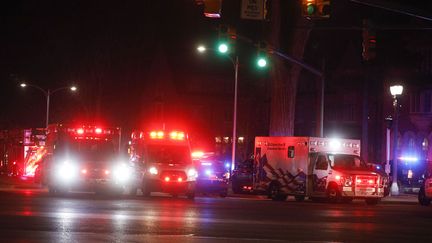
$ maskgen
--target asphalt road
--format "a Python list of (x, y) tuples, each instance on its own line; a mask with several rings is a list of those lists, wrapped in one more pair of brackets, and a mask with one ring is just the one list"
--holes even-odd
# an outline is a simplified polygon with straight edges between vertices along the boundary
[(17, 190), (0, 191), (0, 241), (5, 242), (171, 242), (285, 242), (289, 241), (328, 242), (432, 242), (432, 207), (424, 207), (413, 204), (382, 203), (376, 206), (367, 206), (362, 200), (349, 204), (338, 204), (318, 203), (306, 201), (301, 203), (293, 201), (275, 202), (260, 197), (230, 197), (226, 198), (210, 197), (198, 197), (193, 201), (183, 198), (174, 198), (164, 195), (157, 195), (145, 200), (141, 196), (133, 197), (115, 198), (85, 194), (75, 194), (62, 197), (51, 197), (45, 191), (21, 189)]

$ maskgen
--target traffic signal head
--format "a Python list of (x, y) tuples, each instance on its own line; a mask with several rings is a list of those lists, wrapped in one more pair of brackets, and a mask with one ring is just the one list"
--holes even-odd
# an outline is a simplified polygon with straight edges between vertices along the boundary
[(219, 43), (218, 47), (218, 51), (221, 53), (227, 53), (229, 49), (228, 44), (224, 42), (220, 42), (222, 43)]
[(225, 25), (220, 25), (219, 30), (219, 39), (217, 49), (219, 52), (225, 54), (225, 53), (229, 53), (234, 51), (236, 37), (237, 37), (235, 28)]
[(363, 46), (362, 54), (363, 60), (368, 61), (373, 60), (376, 56), (376, 33), (374, 29), (370, 20), (363, 20), (362, 42), (362, 48)]
[(302, 10), (303, 16), (310, 18), (329, 18), (330, 16), (330, 0), (302, 0)]
[(259, 68), (263, 68), (267, 66), (268, 59), (268, 55), (267, 44), (266, 42), (260, 42), (259, 44), (258, 42), (257, 56), (256, 63)]

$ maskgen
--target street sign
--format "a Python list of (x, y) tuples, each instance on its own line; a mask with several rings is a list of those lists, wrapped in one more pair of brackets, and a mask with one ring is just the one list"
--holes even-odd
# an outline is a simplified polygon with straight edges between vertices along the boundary
[(242, 19), (261, 20), (265, 19), (266, 11), (265, 4), (266, 0), (242, 0), (241, 17)]

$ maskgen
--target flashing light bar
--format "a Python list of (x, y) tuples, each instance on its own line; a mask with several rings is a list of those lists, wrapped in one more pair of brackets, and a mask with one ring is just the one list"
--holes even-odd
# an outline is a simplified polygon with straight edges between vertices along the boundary
[(185, 136), (185, 133), (184, 132), (176, 131), (172, 131), (170, 134), (170, 138), (176, 140), (184, 140)]
[(73, 134), (80, 136), (94, 135), (94, 134), (98, 135), (102, 135), (102, 134), (106, 135), (110, 135), (114, 134), (114, 133), (113, 129), (104, 129), (100, 127), (94, 127), (88, 126), (90, 127), (86, 127), (82, 126), (84, 127), (72, 128), (68, 128), (67, 131)]
[(76, 133), (81, 135), (84, 134), (84, 129), (82, 128), (78, 128), (76, 131)]
[(414, 157), (399, 157), (399, 161), (400, 160), (408, 162), (417, 162), (418, 160), (418, 158)]
[(202, 151), (195, 151), (193, 152), (192, 152), (191, 156), (193, 157), (191, 158), (197, 159), (202, 158), (204, 156), (204, 152)]
[(361, 146), (357, 143), (347, 142), (342, 143), (338, 140), (331, 140), (330, 142), (324, 141), (312, 141), (311, 140), (310, 145), (317, 146), (329, 146), (333, 148), (347, 147), (354, 148), (358, 148)]
[(162, 131), (151, 131), (150, 134), (150, 138), (153, 139), (163, 139), (164, 137), (164, 132)]

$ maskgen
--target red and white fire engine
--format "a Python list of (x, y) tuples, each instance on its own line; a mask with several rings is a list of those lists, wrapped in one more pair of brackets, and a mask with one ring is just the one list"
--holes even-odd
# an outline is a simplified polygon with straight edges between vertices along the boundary
[(266, 193), (274, 200), (285, 200), (288, 195), (293, 195), (297, 201), (301, 201), (308, 197), (312, 199), (326, 198), (332, 201), (350, 201), (357, 198), (365, 199), (367, 204), (377, 204), (384, 195), (384, 191), (387, 184), (386, 179), (365, 163), (360, 156), (360, 140), (337, 139), (310, 137), (255, 137), (255, 154), (253, 186), (254, 191)]
[(127, 161), (122, 161), (119, 155), (120, 128), (110, 128), (91, 125), (78, 125), (54, 124), (49, 126), (47, 130), (46, 149), (46, 154), (42, 160), (42, 163), (37, 172), (42, 179), (42, 182), (48, 186), (49, 192), (53, 194), (74, 191), (87, 191), (98, 192), (105, 191), (117, 193), (122, 193), (125, 188), (129, 185), (132, 173)]
[(136, 181), (136, 187), (141, 189), (144, 196), (148, 196), (153, 192), (162, 192), (169, 193), (176, 197), (179, 194), (184, 194), (190, 199), (195, 198), (195, 187), (198, 174), (193, 164), (188, 136), (184, 131), (162, 129), (164, 130), (142, 131), (136, 131), (132, 133), (131, 138), (129, 151), (131, 160), (135, 167), (135, 171), (139, 171)]

